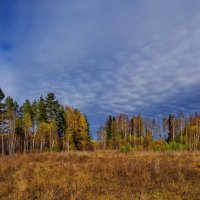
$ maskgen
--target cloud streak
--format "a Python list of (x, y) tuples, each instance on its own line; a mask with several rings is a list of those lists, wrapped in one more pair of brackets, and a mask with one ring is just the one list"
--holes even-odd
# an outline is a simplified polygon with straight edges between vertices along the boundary
[(126, 112), (131, 115), (141, 112), (145, 115), (154, 117), (171, 112), (182, 110), (186, 112), (199, 111), (199, 104), (197, 100), (200, 96), (199, 90), (200, 78), (200, 29), (199, 23), (200, 17), (198, 10), (200, 3), (196, 0), (194, 4), (177, 0), (172, 2), (160, 1), (114, 1), (87, 1), (80, 1), (48, 1), (48, 4), (43, 1), (20, 1), (11, 5), (7, 3), (0, 5), (0, 72), (1, 76), (0, 84), (7, 93), (21, 102), (26, 98), (34, 99), (49, 91), (55, 92), (63, 104), (70, 104), (79, 108), (88, 115), (92, 125), (92, 130), (95, 131), (107, 114), (116, 114), (120, 112)]

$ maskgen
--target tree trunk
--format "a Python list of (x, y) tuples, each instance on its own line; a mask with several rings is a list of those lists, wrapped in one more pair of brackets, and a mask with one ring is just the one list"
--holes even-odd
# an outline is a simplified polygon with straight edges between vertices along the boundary
[(40, 153), (42, 153), (42, 147), (43, 145), (41, 140), (40, 147)]
[(2, 155), (4, 155), (4, 134), (2, 132)]

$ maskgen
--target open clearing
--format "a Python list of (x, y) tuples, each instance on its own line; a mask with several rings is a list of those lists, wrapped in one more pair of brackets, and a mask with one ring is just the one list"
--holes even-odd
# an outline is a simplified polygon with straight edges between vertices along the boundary
[(113, 151), (107, 151), (105, 152), (91, 152), (49, 153), (6, 156), (0, 157), (0, 199), (16, 199), (45, 199), (78, 199), (76, 200), (87, 199), (96, 200), (100, 199), (104, 200), (119, 199), (125, 200), (134, 199), (163, 199), (172, 200), (181, 199), (200, 200), (200, 152), (194, 152), (159, 153), (151, 152), (136, 152), (125, 154)]

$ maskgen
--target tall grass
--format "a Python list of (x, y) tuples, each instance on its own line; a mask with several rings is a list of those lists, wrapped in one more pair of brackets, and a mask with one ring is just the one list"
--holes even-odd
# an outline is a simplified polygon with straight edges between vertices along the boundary
[(166, 153), (148, 152), (141, 152), (125, 154), (113, 151), (107, 152), (88, 153), (84, 152), (64, 153), (49, 153), (11, 156), (4, 156), (0, 157), (0, 199), (10, 200), (29, 199), (39, 199), (43, 200), (58, 199), (78, 199), (76, 200), (87, 199), (95, 200), (118, 199), (126, 200), (133, 199), (170, 199), (174, 200), (185, 199), (195, 200), (200, 199), (200, 154), (187, 152)]

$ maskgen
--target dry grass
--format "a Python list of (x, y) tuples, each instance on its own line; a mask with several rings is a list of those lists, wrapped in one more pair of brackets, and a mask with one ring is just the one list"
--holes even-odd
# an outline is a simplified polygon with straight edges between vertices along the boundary
[(42, 200), (53, 199), (87, 199), (96, 200), (100, 199), (104, 200), (119, 199), (125, 200), (134, 199), (163, 199), (174, 200), (178, 199), (193, 200), (200, 200), (200, 153), (190, 153), (186, 152), (180, 153), (156, 153), (150, 152), (132, 153), (127, 155), (117, 152), (109, 152), (87, 153), (81, 152), (79, 153), (51, 153), (9, 156), (0, 157), (0, 199), (10, 200), (8, 199), (38, 199)]

